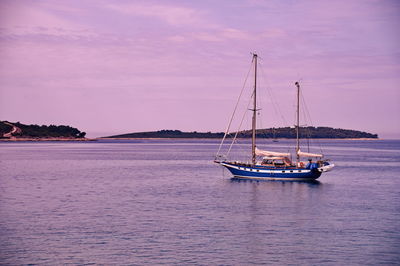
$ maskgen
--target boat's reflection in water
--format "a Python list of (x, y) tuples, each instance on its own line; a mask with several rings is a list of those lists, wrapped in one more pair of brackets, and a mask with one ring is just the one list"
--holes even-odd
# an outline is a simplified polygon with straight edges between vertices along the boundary
[[(325, 186), (319, 181), (286, 181), (256, 180), (240, 178), (232, 178), (226, 181), (230, 187), (230, 191), (234, 191), (235, 195), (231, 202), (236, 212), (232, 218), (239, 227), (241, 232), (237, 238), (244, 245), (251, 258), (257, 261), (264, 261), (267, 255), (271, 261), (278, 254), (282, 255), (287, 252), (288, 247), (291, 251), (301, 252), (304, 246), (297, 243), (304, 243), (312, 245), (320, 243), (313, 238), (307, 238), (308, 242), (304, 242), (304, 238), (310, 234), (314, 234), (315, 225), (326, 224), (325, 217), (320, 215), (322, 209), (325, 204), (325, 190), (329, 185)], [(297, 260), (288, 255), (284, 264), (297, 264)], [(268, 247), (264, 252), (260, 252), (260, 247)]]

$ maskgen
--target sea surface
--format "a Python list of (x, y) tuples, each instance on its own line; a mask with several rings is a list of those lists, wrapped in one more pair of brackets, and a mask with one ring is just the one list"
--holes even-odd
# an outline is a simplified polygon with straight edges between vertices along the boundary
[[(333, 171), (322, 175), (317, 182), (241, 181), (232, 180), (228, 172), (212, 162), (218, 147), (218, 140), (132, 140), (128, 141), (0, 143), (0, 265), (7, 265), (93, 265), (354, 265), (400, 265), (400, 140), (320, 140), (321, 145), (325, 154), (336, 166)], [(278, 142), (264, 141), (259, 147), (277, 151), (286, 149), (293, 141), (282, 140)], [(238, 145), (246, 150), (246, 140)]]

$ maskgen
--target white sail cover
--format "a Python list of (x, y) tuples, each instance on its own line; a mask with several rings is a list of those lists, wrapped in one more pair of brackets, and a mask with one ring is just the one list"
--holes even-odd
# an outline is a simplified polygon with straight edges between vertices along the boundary
[(299, 150), (297, 153), (300, 157), (323, 157), (323, 155), (322, 154), (318, 154), (312, 153), (303, 152)]
[(258, 156), (275, 157), (290, 157), (290, 153), (282, 153), (269, 151), (261, 150), (256, 147), (255, 150), (255, 154)]

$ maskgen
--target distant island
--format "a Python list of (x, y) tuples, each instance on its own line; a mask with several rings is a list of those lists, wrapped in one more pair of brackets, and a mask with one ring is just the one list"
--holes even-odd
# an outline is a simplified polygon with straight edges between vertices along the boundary
[(29, 125), (23, 124), (19, 122), (0, 121), (0, 139), (5, 140), (87, 140), (85, 137), (86, 133), (81, 131), (76, 128), (70, 126), (60, 125), (49, 125), (51, 126), (43, 125)]
[[(18, 122), (0, 121), (0, 140), (90, 140), (85, 137), (86, 133), (81, 131), (74, 127), (63, 125), (28, 125)], [(210, 132), (185, 132), (178, 130), (158, 130), (160, 131), (140, 132), (102, 137), (108, 139), (127, 139), (131, 138), (140, 139), (163, 138), (220, 139), (225, 135), (221, 132), (214, 133)], [(347, 139), (377, 139), (379, 135), (370, 133), (354, 130), (326, 127), (300, 127), (300, 137), (305, 138)], [(286, 127), (276, 128), (260, 129), (256, 131), (257, 138), (267, 138), (276, 139), (280, 138), (289, 139), (294, 139), (296, 136), (294, 128)], [(238, 133), (238, 138), (251, 138), (252, 134), (251, 130), (243, 130)], [(235, 132), (232, 132), (229, 137), (234, 137)]]
[[(355, 130), (326, 127), (300, 127), (300, 138), (315, 138), (338, 139), (361, 139), (365, 138), (370, 139), (377, 139), (379, 135)], [(158, 131), (142, 132), (110, 136), (103, 138), (116, 138), (120, 139), (129, 138), (204, 138), (215, 139), (224, 137), (224, 133), (220, 132), (216, 133), (208, 132), (199, 132), (195, 131), (191, 132), (183, 132), (179, 130), (162, 130)], [(279, 128), (260, 129), (256, 131), (257, 138), (282, 138), (291, 139), (296, 138), (295, 129), (288, 127), (283, 127)], [(238, 133), (238, 138), (251, 138), (252, 133), (251, 130), (245, 130)], [(229, 135), (234, 136), (235, 132)]]

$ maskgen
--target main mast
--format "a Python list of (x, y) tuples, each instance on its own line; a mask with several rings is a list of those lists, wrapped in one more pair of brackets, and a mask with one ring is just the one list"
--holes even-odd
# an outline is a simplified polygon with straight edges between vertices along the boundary
[(297, 163), (300, 161), (299, 154), (298, 154), (300, 149), (299, 136), (299, 111), (300, 107), (299, 105), (300, 99), (299, 101), (300, 95), (300, 86), (298, 82), (295, 82), (295, 84), (297, 88), (297, 110), (296, 114), (297, 118), (296, 131), (296, 161)]
[(256, 144), (256, 114), (257, 110), (256, 105), (257, 103), (256, 98), (257, 78), (257, 54), (253, 54), (254, 68), (254, 81), (253, 104), (253, 110), (252, 125), (252, 164), (255, 165), (256, 161), (256, 156), (255, 152)]

